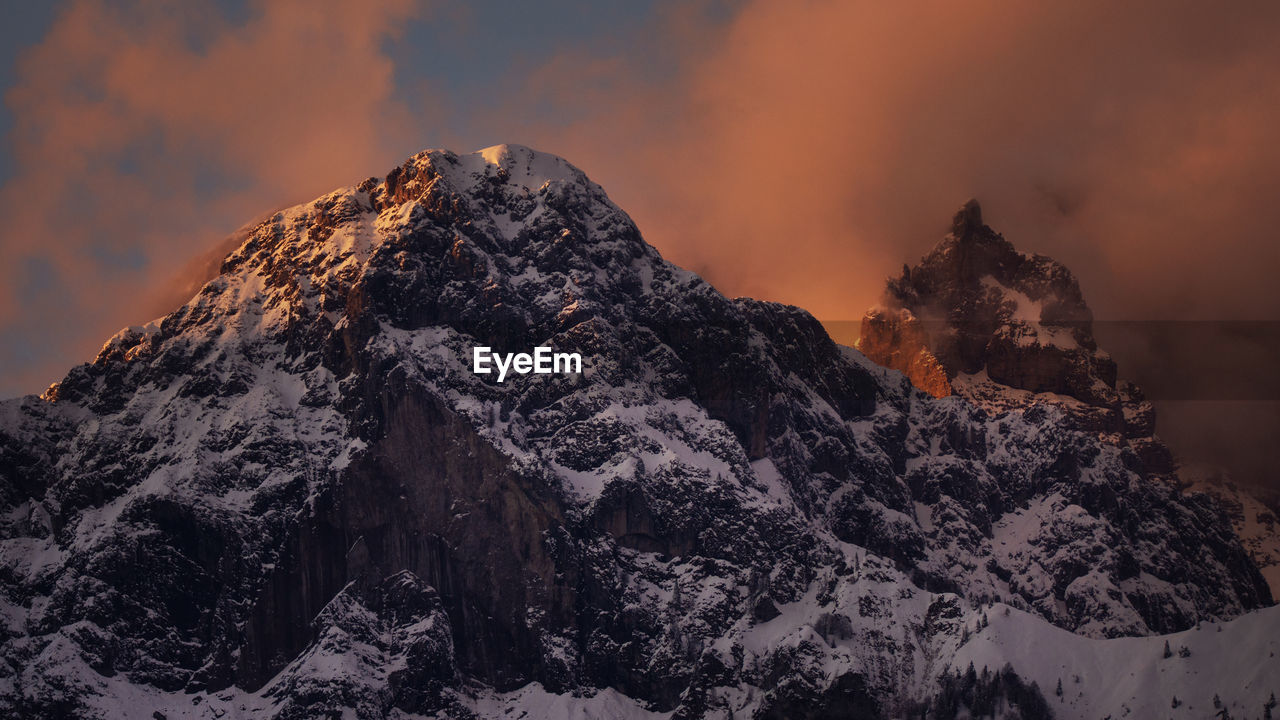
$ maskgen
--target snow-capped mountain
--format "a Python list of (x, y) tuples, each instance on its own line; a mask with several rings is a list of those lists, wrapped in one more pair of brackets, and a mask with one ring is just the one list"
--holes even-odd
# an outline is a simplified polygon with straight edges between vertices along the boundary
[[(817, 321), (799, 308), (722, 296), (698, 277), (665, 262), (601, 188), (564, 160), (515, 145), (464, 155), (425, 151), (389, 173), (282, 212), (259, 224), (190, 302), (152, 325), (124, 330), (43, 395), (0, 404), (0, 619), (0, 708), (16, 717), (506, 717), (512, 709), (537, 717), (937, 717), (971, 712), (976, 693), (1008, 715), (1089, 716), (1147, 692), (1122, 678), (1100, 676), (1069, 706), (1044, 685), (1053, 667), (1025, 650), (1071, 645), (1063, 664), (1146, 646), (1210, 622), (1246, 636), (1278, 627), (1268, 587), (1215, 500), (1155, 480), (1143, 454), (1082, 427), (1060, 406), (993, 412), (962, 397), (933, 398), (851, 348), (834, 345)], [(471, 365), (474, 346), (521, 353), (542, 345), (585, 357), (582, 374), (476, 375)], [(1238, 643), (1236, 660), (1262, 669), (1248, 687), (1215, 688), (1226, 701), (1260, 709), (1258, 687), (1280, 687), (1273, 644)], [(1178, 661), (1207, 675), (1221, 660), (1207, 641)], [(1011, 664), (971, 678), (955, 672), (966, 660)]]

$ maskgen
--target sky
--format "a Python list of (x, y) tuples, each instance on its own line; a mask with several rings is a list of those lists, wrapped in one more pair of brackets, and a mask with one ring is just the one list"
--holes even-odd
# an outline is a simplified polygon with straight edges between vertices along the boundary
[(982, 200), (985, 219), (1023, 250), (1051, 255), (1074, 270), (1097, 317), (1104, 320), (1279, 321), (1280, 198), (1280, 3), (1241, 1), (1220, 6), (1180, 1), (1029, 3), (1014, 0), (890, 3), (823, 0), (629, 0), (625, 2), (228, 1), (88, 0), (36, 3), (0, 0), (0, 218), (0, 396), (39, 391), (93, 354), (117, 330), (176, 309), (197, 286), (237, 228), (277, 209), (385, 172), (419, 149), (442, 146), (462, 152), (509, 141), (561, 154), (600, 182), (664, 256), (703, 275), (723, 292), (797, 304), (825, 320), (858, 319), (904, 262), (914, 264), (944, 233), (953, 210), (971, 196)]

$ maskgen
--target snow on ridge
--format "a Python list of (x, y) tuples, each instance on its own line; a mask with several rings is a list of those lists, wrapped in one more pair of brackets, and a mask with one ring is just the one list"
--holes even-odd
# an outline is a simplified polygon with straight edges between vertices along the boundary
[(552, 181), (573, 182), (584, 180), (586, 175), (562, 158), (554, 154), (537, 151), (522, 145), (512, 144), (499, 144), (460, 157), (462, 166), (474, 171), (477, 156), (486, 164), (504, 170), (508, 173), (510, 181), (534, 191), (544, 184)]
[[(1025, 682), (1037, 682), (1056, 718), (1147, 717), (1201, 718), (1216, 715), (1215, 694), (1234, 717), (1259, 717), (1270, 695), (1280, 692), (1280, 662), (1274, 658), (1280, 649), (1280, 606), (1261, 609), (1227, 622), (1205, 622), (1192, 629), (1167, 635), (1105, 639), (1088, 638), (1062, 630), (1029, 613), (998, 604), (986, 611), (989, 626), (977, 629), (969, 641), (958, 649), (951, 661), (951, 669), (963, 673), (971, 662), (977, 671), (997, 671), (1008, 662)], [(1062, 694), (1055, 692), (1061, 682)]]
[(458, 191), (469, 191), (482, 183), (497, 177), (519, 194), (536, 193), (554, 184), (575, 185), (593, 189), (600, 189), (581, 170), (559, 156), (516, 144), (499, 144), (466, 154), (457, 154), (444, 150), (427, 150), (416, 157), (432, 160), (434, 165)]
[[(1180, 633), (1135, 638), (1089, 639), (1055, 627), (1035, 615), (998, 603), (973, 608), (952, 595), (920, 593), (877, 557), (853, 550), (863, 570), (861, 580), (838, 591), (833, 608), (816, 602), (816, 588), (797, 601), (779, 607), (780, 615), (763, 623), (739, 625), (733, 643), (755, 663), (781, 646), (817, 653), (820, 670), (831, 677), (853, 667), (868, 673), (872, 684), (895, 683), (902, 701), (927, 695), (938, 672), (997, 671), (1007, 664), (1026, 684), (1035, 682), (1056, 718), (1147, 717), (1198, 718), (1213, 716), (1215, 695), (1234, 717), (1258, 717), (1272, 693), (1280, 692), (1280, 664), (1273, 661), (1280, 648), (1280, 606), (1259, 610), (1228, 622), (1207, 623)], [(89, 706), (112, 717), (148, 719), (157, 707), (169, 718), (197, 718), (267, 716), (280, 709), (285, 698), (269, 696), (269, 687), (253, 693), (233, 688), (217, 692), (168, 692), (129, 682), (122, 674), (106, 679), (89, 670), (71, 651), (63, 659), (41, 659), (93, 683), (83, 697)], [(453, 695), (479, 718), (496, 719), (519, 715), (528, 719), (615, 717), (638, 720), (668, 718), (672, 713), (649, 710), (644, 702), (609, 688), (554, 693), (535, 682), (502, 693), (480, 685)], [(727, 704), (715, 717), (749, 717), (765, 696), (759, 688), (725, 688)], [(917, 646), (914, 628), (932, 608), (950, 604), (960, 612), (931, 642)], [(866, 641), (900, 647), (905, 655), (884, 654)], [(358, 679), (371, 668), (354, 664), (341, 670)], [(855, 619), (847, 628), (830, 620), (844, 616)], [(872, 610), (871, 617), (863, 617), (856, 607)]]
[(1009, 322), (1018, 323), (1032, 331), (1018, 337), (1019, 344), (1026, 346), (1037, 344), (1043, 347), (1056, 347), (1070, 350), (1079, 348), (1079, 344), (1073, 336), (1070, 328), (1048, 325), (1043, 322), (1044, 299), (1035, 300), (1024, 293), (1004, 285), (991, 275), (982, 277), (982, 286), (997, 293), (1008, 303), (1012, 305)]
[(499, 718), (518, 717), (524, 720), (588, 720), (607, 717), (619, 720), (658, 720), (671, 717), (672, 712), (656, 712), (645, 708), (643, 704), (612, 688), (599, 689), (592, 692), (557, 694), (545, 690), (540, 683), (535, 682), (518, 689), (507, 692), (486, 691), (466, 703), (481, 718)]

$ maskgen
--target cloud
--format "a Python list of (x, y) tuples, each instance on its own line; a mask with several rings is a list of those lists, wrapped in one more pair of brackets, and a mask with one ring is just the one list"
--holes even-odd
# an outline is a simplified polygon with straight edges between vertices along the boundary
[(972, 195), (983, 200), (987, 218), (1023, 249), (1053, 255), (1075, 269), (1101, 318), (1277, 317), (1280, 296), (1267, 290), (1280, 259), (1273, 237), (1280, 224), (1280, 146), (1267, 138), (1280, 121), (1280, 46), (1273, 42), (1280, 5), (1241, 2), (1226, 8), (1193, 3), (1023, 3), (1014, 1), (889, 3), (755, 0), (708, 34), (685, 33), (683, 74), (655, 82), (640, 70), (603, 93), (589, 74), (592, 64), (557, 61), (554, 72), (565, 99), (584, 83), (595, 89), (568, 130), (546, 129), (547, 142), (589, 170), (636, 218), (649, 238), (676, 261), (707, 272), (722, 290), (797, 303), (825, 318), (855, 318), (877, 297), (886, 274), (926, 252), (945, 229), (952, 210)]
[(395, 94), (394, 66), (382, 46), (419, 7), (409, 0), (363, 3), (286, 1), (251, 3), (244, 21), (229, 22), (213, 4), (109, 3), (85, 0), (66, 7), (44, 39), (21, 58), (17, 83), (4, 98), (16, 121), (12, 137), (16, 170), (0, 191), (0, 266), (5, 274), (0, 292), (0, 357), (5, 391), (32, 391), (57, 378), (75, 360), (85, 359), (121, 324), (145, 321), (183, 268), (232, 229), (274, 207), (304, 200), (367, 175), (371, 167), (390, 167), (414, 145), (410, 115)]

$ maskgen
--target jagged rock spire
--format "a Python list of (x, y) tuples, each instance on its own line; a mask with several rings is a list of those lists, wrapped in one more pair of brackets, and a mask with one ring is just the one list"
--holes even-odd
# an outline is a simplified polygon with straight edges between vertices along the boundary
[(952, 223), (951, 234), (958, 239), (964, 239), (972, 236), (984, 227), (981, 208), (979, 202), (975, 199), (971, 198), (955, 213)]
[(1080, 428), (1101, 433), (1117, 444), (1135, 446), (1153, 472), (1168, 472), (1173, 466), (1167, 449), (1154, 438), (1154, 409), (1131, 384), (1118, 383), (1115, 362), (1098, 348), (1092, 333), (1092, 316), (1075, 277), (1066, 267), (1048, 257), (1020, 252), (1009, 241), (984, 223), (979, 201), (970, 199), (954, 215), (950, 232), (919, 264), (889, 281), (882, 307), (866, 313), (858, 346), (871, 360), (905, 373), (916, 386), (938, 397), (954, 392), (982, 404), (996, 397), (1049, 394), (1067, 398)]

